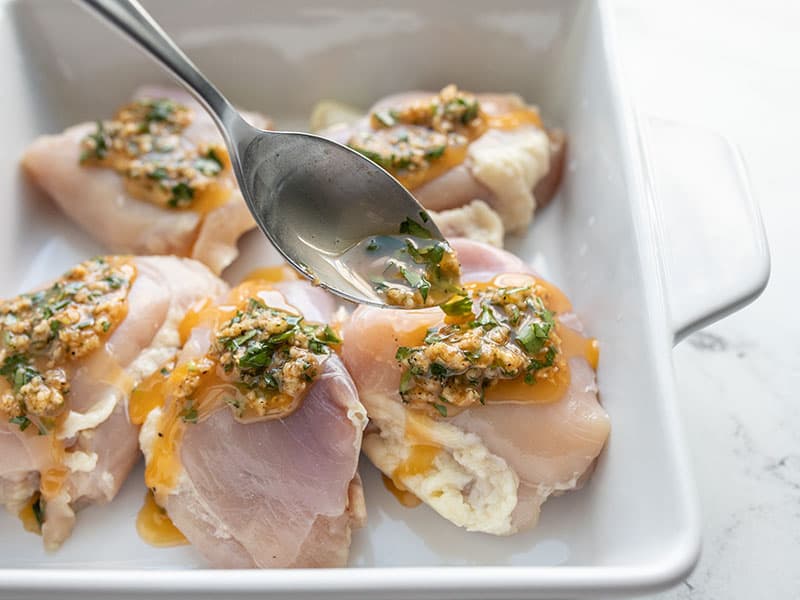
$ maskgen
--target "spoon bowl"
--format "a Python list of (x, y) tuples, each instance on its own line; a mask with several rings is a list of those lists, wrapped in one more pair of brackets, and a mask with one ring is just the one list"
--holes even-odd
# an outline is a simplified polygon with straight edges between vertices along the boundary
[[(424, 209), (409, 192), (388, 173), (355, 151), (329, 139), (305, 133), (279, 132), (263, 132), (246, 125), (252, 132), (249, 142), (243, 130), (238, 137), (237, 159), (233, 162), (242, 170), (237, 175), (244, 196), (259, 226), (279, 251), (294, 267), (321, 286), (342, 297), (355, 302), (384, 305), (382, 298), (370, 285), (365, 285), (366, 277), (354, 277), (351, 269), (342, 269), (338, 259), (350, 248), (369, 236), (397, 234), (400, 224), (408, 218), (423, 222)], [(435, 239), (443, 239), (433, 222), (429, 220), (425, 225)]]
[(326, 138), (306, 133), (263, 131), (248, 124), (233, 106), (185, 55), (136, 0), (78, 0), (87, 8), (118, 29), (149, 54), (178, 80), (209, 112), (223, 135), (242, 194), (259, 227), (290, 264), (316, 284), (347, 300), (379, 306), (388, 306), (369, 281), (369, 275), (344, 266), (339, 259), (349, 248), (372, 236), (398, 234), (401, 223), (409, 219), (423, 222), (432, 239), (444, 242), (443, 236), (418, 202), (399, 182), (380, 166), (348, 147)]

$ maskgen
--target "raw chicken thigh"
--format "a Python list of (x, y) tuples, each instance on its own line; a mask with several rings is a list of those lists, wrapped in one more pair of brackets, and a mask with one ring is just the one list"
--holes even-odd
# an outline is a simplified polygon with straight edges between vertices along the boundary
[(22, 518), (26, 528), (42, 532), (45, 548), (55, 549), (69, 536), (75, 521), (75, 511), (94, 502), (104, 503), (113, 499), (139, 455), (137, 441), (138, 427), (129, 422), (126, 402), (133, 387), (176, 354), (180, 343), (177, 327), (190, 306), (200, 298), (221, 293), (226, 286), (199, 262), (173, 257), (110, 257), (92, 259), (80, 264), (43, 290), (0, 302), (0, 468), (0, 503)]
[[(113, 120), (79, 124), (59, 134), (39, 137), (25, 152), (21, 163), (38, 185), (52, 197), (65, 213), (113, 252), (141, 254), (171, 254), (195, 258), (219, 274), (238, 254), (236, 243), (239, 237), (255, 225), (237, 187), (222, 140), (210, 117), (187, 93), (169, 88), (146, 87), (137, 91), (131, 104), (121, 107)], [(270, 127), (270, 120), (251, 112), (245, 116), (255, 127)]]
[(366, 515), (361, 483), (357, 470), (362, 434), (367, 418), (349, 374), (331, 347), (340, 343), (334, 331), (326, 324), (335, 308), (331, 297), (302, 281), (275, 283), (248, 281), (233, 290), (218, 303), (208, 302), (189, 315), (183, 329), (188, 339), (172, 371), (154, 376), (134, 394), (133, 412), (148, 413), (139, 439), (147, 461), (145, 481), (177, 528), (214, 567), (241, 568), (292, 567), (339, 567), (347, 564), (352, 529), (363, 525)]
[(359, 306), (343, 330), (343, 359), (353, 377), (370, 418), (362, 450), (385, 475), (394, 492), (410, 492), (452, 522), (471, 531), (505, 535), (536, 525), (544, 500), (582, 485), (609, 436), (609, 418), (599, 402), (594, 370), (598, 356), (596, 342), (582, 335), (582, 326), (565, 298), (556, 288), (538, 278), (522, 261), (504, 251), (467, 240), (453, 240), (469, 295), (445, 304), (443, 310), (395, 311)]
[[(447, 237), (477, 231), (480, 241), (493, 242), (504, 234), (522, 231), (530, 224), (535, 209), (543, 206), (553, 198), (560, 180), (565, 156), (565, 137), (562, 131), (544, 129), (537, 110), (513, 94), (468, 94), (450, 85), (437, 94), (429, 92), (409, 92), (384, 98), (372, 107), (366, 116), (356, 117), (337, 103), (326, 101), (319, 104), (312, 117), (312, 125), (319, 127), (319, 133), (349, 145), (394, 173), (426, 208), (436, 212), (432, 215)], [(483, 206), (450, 216), (451, 211), (470, 205), (475, 199), (487, 204), (499, 218), (488, 220)]]

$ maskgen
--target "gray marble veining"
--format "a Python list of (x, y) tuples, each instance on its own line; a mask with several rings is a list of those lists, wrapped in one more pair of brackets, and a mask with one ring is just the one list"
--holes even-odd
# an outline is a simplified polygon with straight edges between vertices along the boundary
[[(742, 149), (755, 193), (761, 205), (773, 255), (772, 278), (763, 296), (747, 309), (687, 339), (674, 352), (675, 371), (701, 504), (704, 534), (703, 553), (698, 567), (681, 585), (648, 599), (764, 599), (777, 600), (800, 598), (800, 322), (795, 304), (800, 290), (800, 211), (797, 146), (800, 135), (800, 66), (800, 3), (777, 0), (757, 3), (710, 0), (700, 3), (683, 0), (667, 3), (616, 0), (615, 9), (622, 62), (635, 105), (646, 112), (714, 129), (732, 139)], [(718, 210), (725, 211), (723, 197)]]

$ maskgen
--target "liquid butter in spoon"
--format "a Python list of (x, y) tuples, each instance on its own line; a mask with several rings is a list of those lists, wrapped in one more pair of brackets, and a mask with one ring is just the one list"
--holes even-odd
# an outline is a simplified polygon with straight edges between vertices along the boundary
[(84, 5), (128, 36), (183, 84), (209, 112), (223, 135), (242, 194), (258, 225), (286, 260), (303, 274), (336, 295), (358, 303), (401, 308), (418, 308), (442, 303), (459, 290), (458, 262), (450, 246), (413, 196), (386, 171), (362, 155), (334, 141), (310, 134), (259, 130), (249, 125), (217, 89), (210, 83), (136, 0), (79, 0)]

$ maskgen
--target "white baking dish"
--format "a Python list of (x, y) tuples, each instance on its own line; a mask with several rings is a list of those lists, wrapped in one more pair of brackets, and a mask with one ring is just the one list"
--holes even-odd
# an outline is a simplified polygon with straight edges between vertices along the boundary
[[(612, 47), (608, 10), (602, 2), (513, 1), (441, 3), (413, 0), (386, 9), (366, 0), (329, 3), (324, 0), (297, 0), (291, 3), (193, 1), (146, 3), (198, 65), (240, 105), (270, 113), (282, 124), (299, 125), (317, 98), (330, 97), (364, 106), (386, 93), (411, 88), (435, 88), (451, 81), (474, 91), (516, 91), (541, 104), (545, 118), (567, 130), (571, 145), (566, 181), (556, 202), (540, 214), (531, 233), (509, 245), (569, 292), (589, 331), (601, 340), (600, 387), (614, 429), (593, 478), (583, 490), (546, 503), (537, 529), (506, 539), (462, 532), (426, 508), (404, 509), (384, 490), (374, 469), (363, 464), (370, 524), (355, 534), (349, 570), (207, 571), (190, 547), (163, 550), (148, 547), (135, 535), (134, 520), (144, 492), (140, 472), (134, 472), (114, 504), (84, 510), (72, 537), (57, 554), (45, 554), (37, 537), (23, 532), (15, 518), (0, 515), (0, 594), (72, 592), (82, 597), (150, 593), (179, 595), (331, 597), (541, 598), (628, 594), (670, 585), (692, 569), (700, 549), (698, 513), (676, 407), (670, 349), (681, 336), (754, 298), (767, 282), (769, 262), (763, 231), (736, 153), (715, 135), (635, 116), (625, 98)], [(21, 149), (38, 134), (56, 131), (74, 122), (106, 115), (139, 84), (165, 79), (158, 69), (101, 24), (67, 1), (0, 2), (0, 57), (5, 77), (0, 104), (5, 124), (0, 156), (0, 295), (9, 296), (54, 275), (76, 261), (102, 251), (21, 178), (16, 167)], [(227, 273), (231, 278), (272, 257), (259, 232), (245, 239), (243, 259)]]

